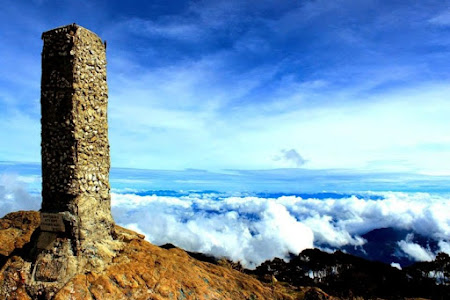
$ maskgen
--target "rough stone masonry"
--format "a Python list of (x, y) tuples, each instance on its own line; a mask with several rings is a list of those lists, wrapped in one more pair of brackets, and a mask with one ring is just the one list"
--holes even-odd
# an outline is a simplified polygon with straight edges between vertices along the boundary
[(42, 147), (42, 200), (40, 233), (37, 244), (37, 258), (33, 273), (35, 282), (63, 282), (75, 274), (90, 268), (99, 268), (114, 247), (112, 233), (114, 224), (111, 214), (109, 176), (110, 165), (107, 114), (108, 92), (106, 77), (106, 62), (105, 45), (96, 34), (76, 24), (72, 24), (44, 32), (42, 38), (44, 43), (42, 57), (41, 101)]

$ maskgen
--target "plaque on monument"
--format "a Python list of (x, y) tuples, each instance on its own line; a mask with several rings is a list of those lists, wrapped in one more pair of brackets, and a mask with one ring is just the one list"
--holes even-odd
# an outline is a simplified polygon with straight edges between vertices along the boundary
[(65, 230), (65, 226), (63, 221), (63, 217), (61, 214), (55, 213), (42, 213), (40, 214), (41, 218), (41, 221), (40, 228), (42, 231), (59, 232), (64, 232)]

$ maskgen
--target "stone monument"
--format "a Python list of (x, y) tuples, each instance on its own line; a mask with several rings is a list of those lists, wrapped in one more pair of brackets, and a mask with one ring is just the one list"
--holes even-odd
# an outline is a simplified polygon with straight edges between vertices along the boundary
[(108, 91), (106, 77), (106, 44), (94, 33), (76, 24), (72, 24), (44, 32), (42, 38), (44, 43), (42, 57), (41, 101), (42, 147), (42, 188), (41, 231), (37, 240), (37, 252), (33, 275), (36, 282), (54, 283), (56, 288), (75, 274), (94, 268), (99, 269), (114, 249), (113, 231), (114, 223), (111, 215), (109, 175), (110, 164), (107, 115)]

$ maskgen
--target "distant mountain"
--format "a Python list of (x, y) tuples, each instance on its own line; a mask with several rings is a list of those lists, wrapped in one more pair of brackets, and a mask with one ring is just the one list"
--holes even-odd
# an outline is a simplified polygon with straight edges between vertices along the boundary
[(370, 260), (383, 262), (387, 264), (398, 263), (403, 267), (408, 266), (416, 262), (416, 261), (401, 251), (397, 242), (408, 239), (411, 242), (418, 244), (424, 248), (428, 248), (434, 252), (438, 252), (438, 242), (428, 237), (426, 237), (410, 230), (402, 230), (389, 227), (390, 228), (381, 228), (373, 230), (361, 236), (367, 241), (362, 247), (347, 246), (342, 248), (344, 252)]

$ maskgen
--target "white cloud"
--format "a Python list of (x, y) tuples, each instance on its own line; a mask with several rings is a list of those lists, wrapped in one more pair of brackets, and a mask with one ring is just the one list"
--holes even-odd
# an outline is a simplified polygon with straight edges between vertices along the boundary
[(307, 161), (294, 149), (286, 150), (288, 149), (283, 149), (280, 154), (276, 155), (273, 159), (276, 161), (281, 161), (279, 162), (289, 165), (287, 166), (299, 167), (303, 166)]
[(113, 210), (116, 221), (128, 226), (128, 220), (135, 220), (131, 223), (133, 228), (140, 228), (150, 242), (157, 244), (173, 243), (184, 249), (228, 257), (234, 260), (239, 260), (248, 267), (255, 266), (275, 256), (286, 257), (289, 252), (296, 253), (313, 246), (313, 233), (309, 228), (299, 222), (287, 211), (286, 207), (272, 200), (263, 200), (256, 198), (228, 198), (223, 202), (192, 197), (181, 197), (181, 198), (149, 196), (141, 197), (134, 195), (127, 195), (113, 194)]
[[(158, 245), (171, 243), (190, 251), (196, 251), (229, 258), (241, 262), (248, 267), (253, 267), (268, 259), (275, 257), (287, 258), (289, 253), (299, 253), (304, 249), (319, 245), (329, 249), (335, 249), (345, 246), (353, 246), (364, 247), (365, 241), (360, 236), (374, 229), (389, 227), (409, 230), (438, 241), (439, 251), (450, 253), (449, 239), (450, 210), (448, 196), (422, 193), (367, 193), (362, 196), (353, 196), (322, 199), (287, 196), (272, 198), (230, 196), (226, 194), (187, 193), (182, 196), (141, 196), (127, 192), (129, 194), (112, 193), (112, 210), (115, 221), (119, 224), (143, 233), (150, 242)], [(28, 193), (24, 182), (19, 181), (17, 176), (0, 174), (0, 212), (3, 215), (11, 211), (39, 209), (41, 196)], [(411, 236), (406, 239), (398, 242), (399, 251), (417, 261), (433, 259), (436, 253), (413, 242)], [(374, 200), (375, 195), (384, 199)]]
[(450, 255), (450, 241), (446, 241), (443, 240), (439, 241), (438, 246), (439, 246), (439, 250), (440, 252), (444, 252)]
[(427, 249), (424, 248), (418, 244), (402, 240), (402, 241), (398, 242), (398, 244), (401, 250), (409, 256), (417, 261), (430, 261), (434, 259), (435, 257), (431, 251)]
[(36, 210), (40, 209), (41, 199), (40, 195), (33, 195), (28, 192), (26, 188), (26, 183), (22, 181), (18, 180), (18, 176), (9, 174), (0, 174), (0, 217), (2, 217), (6, 214), (10, 212), (21, 210)]
[(318, 214), (317, 216), (313, 216), (308, 218), (304, 221), (304, 224), (313, 230), (315, 238), (316, 243), (325, 244), (337, 248), (348, 245), (361, 246), (367, 241), (358, 236), (354, 237), (346, 230), (342, 228), (333, 222), (333, 217), (329, 215), (322, 215), (322, 216)]
[[(450, 216), (449, 207), (441, 206), (449, 201), (446, 197), (421, 193), (410, 194), (400, 193), (381, 193), (385, 200), (372, 200), (353, 196), (340, 199), (304, 199), (293, 196), (285, 196), (277, 198), (231, 197), (223, 195), (193, 195), (179, 197), (145, 196), (114, 194), (112, 203), (115, 220), (122, 225), (133, 224), (134, 228), (140, 228), (150, 241), (157, 244), (172, 243), (191, 251), (197, 251), (239, 260), (245, 265), (250, 267), (276, 256), (285, 258), (288, 252), (297, 253), (314, 245), (324, 245), (335, 249), (348, 245), (364, 247), (365, 241), (361, 235), (374, 229), (388, 227), (412, 230), (439, 241), (442, 249), (446, 250), (449, 242), (445, 240)], [(415, 260), (429, 260), (435, 254), (409, 241), (399, 241), (399, 249)], [(437, 210), (443, 211), (438, 215), (429, 213)], [(425, 221), (426, 227), (422, 228)]]

